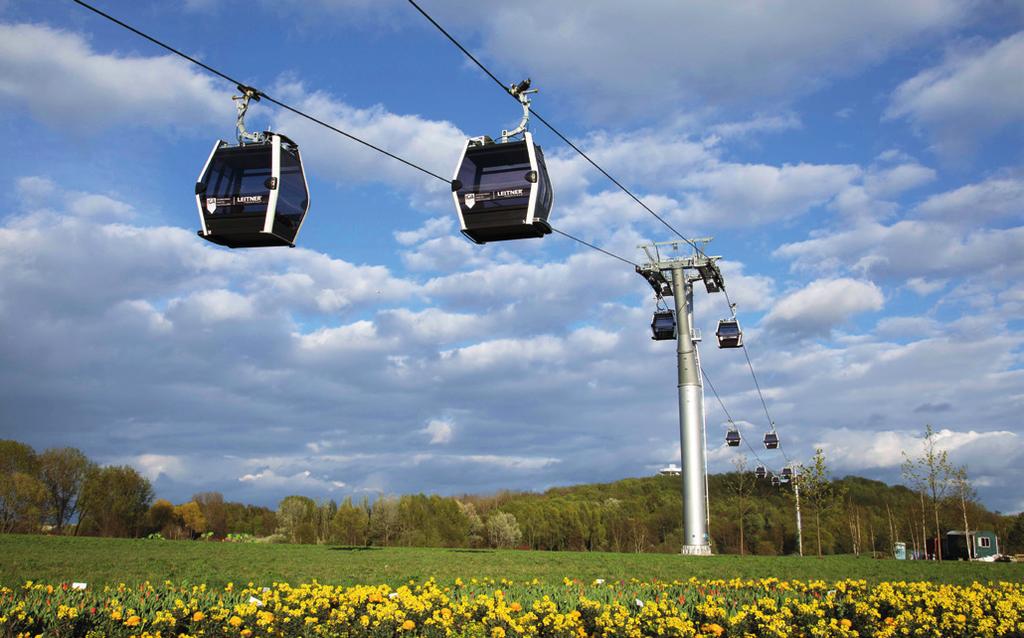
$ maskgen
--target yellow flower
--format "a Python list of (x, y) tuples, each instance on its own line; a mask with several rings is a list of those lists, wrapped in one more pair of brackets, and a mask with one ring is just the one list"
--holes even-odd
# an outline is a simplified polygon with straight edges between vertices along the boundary
[(237, 628), (244, 622), (239, 616), (235, 615), (228, 620), (228, 622), (230, 625)]
[(491, 633), (492, 638), (505, 638), (506, 632), (502, 627), (493, 627)]
[(414, 629), (416, 625), (412, 620), (405, 620), (401, 627), (404, 630), (409, 631)]
[(843, 630), (849, 630), (852, 625), (852, 622), (848, 619), (845, 618), (840, 621), (840, 626), (841, 626)]
[(201, 611), (196, 611), (192, 616), (192, 621), (195, 622), (200, 622), (205, 618), (205, 614)]
[(252, 631), (248, 629), (247, 629), (240, 631), (240, 635), (244, 638), (248, 638), (252, 635)]

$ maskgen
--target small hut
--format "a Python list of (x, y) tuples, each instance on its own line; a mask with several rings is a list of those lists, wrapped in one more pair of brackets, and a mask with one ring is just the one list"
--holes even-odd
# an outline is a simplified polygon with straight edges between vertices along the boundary
[[(999, 554), (998, 538), (994, 532), (982, 530), (972, 531), (968, 534), (961, 530), (952, 530), (947, 532), (943, 545), (943, 559), (953, 560), (985, 559), (994, 557)], [(970, 554), (967, 548), (971, 548)]]

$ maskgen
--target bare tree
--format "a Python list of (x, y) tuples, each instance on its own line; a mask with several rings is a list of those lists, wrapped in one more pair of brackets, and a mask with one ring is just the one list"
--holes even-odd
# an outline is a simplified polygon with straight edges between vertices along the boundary
[(811, 507), (815, 521), (818, 557), (822, 558), (821, 517), (837, 504), (842, 502), (843, 496), (830, 479), (824, 454), (822, 448), (817, 448), (809, 466), (800, 466), (800, 472), (801, 490), (802, 494)]
[(744, 454), (733, 459), (735, 471), (728, 482), (731, 491), (735, 496), (739, 521), (739, 545), (740, 555), (745, 555), (745, 520), (753, 505), (750, 497), (755, 483), (755, 478), (748, 470), (748, 459)]
[(910, 480), (922, 498), (922, 519), (924, 519), (924, 498), (926, 494), (930, 500), (935, 526), (935, 558), (942, 561), (941, 534), (939, 519), (940, 507), (949, 490), (952, 479), (953, 469), (949, 462), (947, 452), (936, 450), (936, 433), (930, 424), (926, 426), (921, 456), (914, 460), (904, 452), (905, 461), (902, 468), (904, 477)]
[(965, 541), (967, 545), (968, 553), (968, 559), (972, 561), (974, 557), (973, 544), (970, 538), (970, 528), (968, 518), (968, 503), (974, 500), (977, 495), (968, 477), (967, 469), (966, 465), (957, 467), (952, 470), (952, 489), (954, 497), (959, 503), (963, 517)]

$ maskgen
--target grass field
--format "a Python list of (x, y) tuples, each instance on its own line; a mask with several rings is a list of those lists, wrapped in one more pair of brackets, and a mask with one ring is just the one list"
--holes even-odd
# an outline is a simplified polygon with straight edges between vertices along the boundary
[(421, 581), (433, 577), (443, 584), (458, 578), (486, 577), (559, 582), (565, 577), (589, 581), (599, 578), (613, 580), (634, 578), (645, 580), (775, 577), (781, 579), (865, 579), (873, 583), (888, 580), (915, 580), (961, 584), (992, 581), (1024, 582), (1024, 564), (944, 563), (884, 560), (846, 556), (819, 558), (730, 556), (688, 557), (676, 555), (398, 548), (349, 548), (301, 545), (277, 545), (0, 535), (0, 585), (15, 586), (29, 580), (55, 583), (80, 580), (95, 585), (167, 580), (221, 586), (229, 582), (267, 584), (274, 582), (304, 583), (314, 580), (330, 584), (400, 584), (411, 579)]

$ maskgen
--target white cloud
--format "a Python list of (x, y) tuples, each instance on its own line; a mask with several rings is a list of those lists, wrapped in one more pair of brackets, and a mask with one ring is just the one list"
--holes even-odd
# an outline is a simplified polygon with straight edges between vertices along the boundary
[(430, 437), (430, 444), (446, 444), (451, 442), (454, 430), (453, 425), (450, 421), (437, 419), (431, 419), (422, 432)]
[[(323, 91), (311, 91), (300, 81), (284, 81), (275, 86), (276, 97), (288, 102), (293, 106), (374, 145), (437, 174), (448, 181), (467, 137), (460, 129), (450, 122), (428, 120), (414, 114), (405, 115), (393, 113), (380, 105), (361, 108), (343, 102)], [(274, 128), (285, 133), (300, 145), (304, 156), (320, 175), (339, 180), (342, 184), (363, 183), (386, 183), (417, 192), (421, 197), (425, 192), (433, 194), (418, 203), (424, 206), (448, 208), (452, 200), (438, 195), (451, 190), (448, 184), (353, 141), (327, 131), (313, 122), (287, 111), (274, 113)]]
[(969, 4), (948, 0), (893, 3), (882, 1), (817, 3), (793, 0), (768, 5), (746, 4), (726, 5), (710, 2), (670, 3), (646, 0), (627, 5), (609, 0), (589, 2), (586, 11), (550, 11), (550, 5), (538, 0), (497, 7), (463, 0), (432, 7), (435, 17), (464, 37), (468, 28), (480, 32), (485, 63), (497, 62), (504, 75), (528, 75), (532, 70), (536, 87), (558, 86), (579, 97), (585, 108), (598, 115), (653, 112), (681, 103), (725, 103), (749, 99), (790, 99), (820, 85), (825, 78), (854, 70), (960, 20)]
[(1011, 278), (1019, 274), (1024, 266), (1018, 256), (1024, 252), (1024, 227), (1004, 229), (978, 229), (965, 232), (956, 226), (936, 222), (907, 220), (888, 225), (868, 221), (850, 229), (820, 235), (804, 241), (785, 244), (776, 249), (775, 255), (793, 260), (793, 269), (814, 272), (836, 272), (851, 271), (872, 279), (905, 280), (913, 278), (937, 278), (985, 275), (989, 277)]
[(802, 335), (825, 335), (832, 329), (841, 325), (855, 315), (865, 312), (880, 310), (884, 304), (884, 298), (881, 291), (874, 283), (846, 278), (834, 279), (819, 279), (777, 301), (764, 319), (764, 324), (773, 330)]
[(721, 226), (741, 226), (747, 224), (762, 224), (800, 216), (816, 206), (826, 203), (861, 175), (861, 169), (852, 165), (821, 165), (805, 164), (774, 166), (759, 164), (721, 163), (689, 175), (682, 181), (686, 187), (698, 190), (701, 194), (690, 197), (684, 208), (684, 214), (694, 222), (711, 223)]
[(292, 475), (280, 475), (269, 469), (265, 469), (259, 472), (246, 474), (238, 478), (238, 482), (258, 484), (261, 489), (277, 489), (284, 488), (298, 492), (323, 491), (331, 492), (346, 487), (346, 482), (315, 477), (310, 470), (305, 470)]
[(707, 129), (712, 133), (726, 139), (746, 137), (756, 133), (775, 132), (802, 128), (802, 123), (800, 118), (796, 113), (788, 112), (783, 114), (773, 115), (757, 115), (749, 120), (716, 124)]
[(179, 126), (232, 122), (234, 109), (230, 101), (230, 87), (217, 83), (208, 75), (195, 71), (191, 65), (175, 56), (146, 57), (99, 53), (80, 35), (36, 24), (0, 24), (0, 58), (5, 62), (0, 68), (0, 100), (8, 104), (26, 108), (36, 117), (61, 130), (81, 135), (97, 133), (112, 126)]
[(989, 220), (1010, 216), (1017, 216), (1024, 220), (1024, 178), (992, 178), (981, 182), (963, 186), (954, 190), (932, 195), (916, 207), (915, 211), (927, 217), (936, 218), (976, 225)]
[(906, 118), (932, 135), (941, 149), (951, 153), (971, 148), (981, 138), (1010, 124), (1024, 121), (1024, 66), (1020, 62), (1024, 57), (1024, 32), (1019, 32), (985, 49), (951, 52), (940, 65), (925, 70), (903, 83), (894, 92), (885, 116), (889, 118)]
[(139, 469), (142, 474), (152, 481), (157, 480), (162, 474), (178, 480), (187, 476), (186, 464), (180, 456), (148, 453), (131, 458), (131, 464)]

